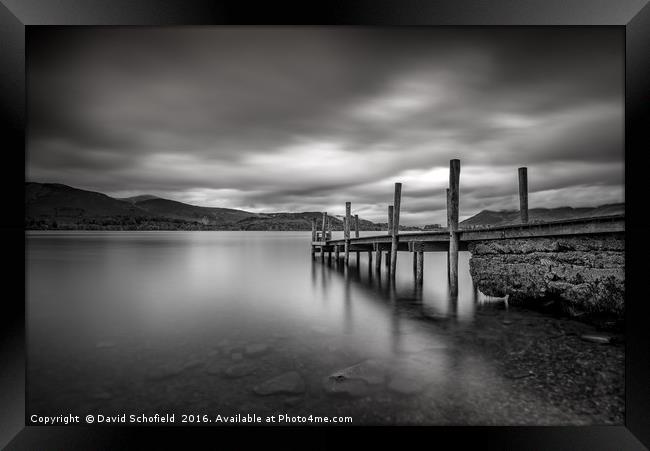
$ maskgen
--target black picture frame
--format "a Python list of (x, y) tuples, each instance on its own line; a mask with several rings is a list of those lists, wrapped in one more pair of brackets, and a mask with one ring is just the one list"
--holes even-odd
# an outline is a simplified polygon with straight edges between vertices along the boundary
[(0, 445), (12, 450), (29, 449), (107, 449), (190, 448), (186, 442), (201, 440), (209, 449), (223, 443), (224, 437), (242, 446), (263, 437), (265, 447), (275, 444), (284, 448), (340, 447), (344, 443), (338, 431), (350, 432), (349, 428), (228, 428), (133, 427), (27, 426), (25, 403), (25, 236), (24, 232), (25, 130), (27, 114), (25, 101), (26, 37), (29, 27), (57, 25), (233, 25), (237, 24), (410, 26), (503, 25), (619, 26), (625, 28), (626, 44), (625, 115), (626, 275), (626, 405), (625, 426), (562, 427), (476, 427), (362, 428), (364, 443), (395, 447), (420, 442), (435, 446), (446, 443), (458, 448), (480, 445), (481, 449), (590, 450), (632, 450), (650, 448), (650, 328), (644, 324), (648, 319), (648, 302), (643, 289), (645, 257), (648, 253), (648, 242), (644, 239), (650, 224), (645, 218), (645, 153), (649, 148), (650, 116), (650, 7), (647, 0), (473, 0), (384, 0), (303, 2), (299, 3), (273, 2), (186, 0), (0, 0), (0, 126), (2, 130), (2, 199), (4, 204), (0, 237), (5, 266), (2, 272), (3, 292), (0, 315)]

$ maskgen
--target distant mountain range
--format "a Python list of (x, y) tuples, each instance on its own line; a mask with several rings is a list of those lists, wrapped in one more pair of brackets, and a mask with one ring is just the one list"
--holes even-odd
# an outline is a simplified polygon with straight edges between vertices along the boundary
[[(574, 208), (570, 207), (546, 208), (533, 208), (528, 211), (529, 222), (541, 222), (590, 217), (624, 214), (625, 208), (624, 202), (623, 203), (609, 204), (594, 207)], [(520, 223), (520, 214), (519, 210), (496, 211), (488, 210), (483, 210), (474, 216), (463, 221), (459, 225), (466, 228), (483, 226), (488, 225), (510, 225)]]
[[(47, 229), (78, 230), (286, 230), (311, 230), (311, 219), (321, 220), (322, 212), (280, 213), (255, 213), (234, 209), (196, 206), (149, 195), (143, 195), (126, 198), (113, 198), (101, 193), (78, 189), (62, 184), (26, 182), (26, 228), (38, 230)], [(529, 214), (530, 221), (541, 221), (623, 213), (625, 204), (613, 204), (594, 208), (578, 208), (564, 207), (553, 209), (530, 209)], [(519, 211), (491, 211), (485, 210), (461, 223), (461, 227), (518, 223)], [(360, 219), (360, 229), (367, 231), (387, 231), (387, 224)], [(343, 218), (338, 216), (328, 216), (333, 230), (343, 230)], [(414, 227), (404, 226), (400, 230), (436, 230), (435, 226)]]

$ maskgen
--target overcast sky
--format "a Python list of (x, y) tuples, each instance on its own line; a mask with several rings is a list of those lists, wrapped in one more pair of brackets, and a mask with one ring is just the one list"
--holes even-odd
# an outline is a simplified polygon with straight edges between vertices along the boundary
[(517, 167), (528, 166), (530, 207), (590, 206), (623, 201), (623, 96), (624, 80), (623, 31), (612, 28), (440, 28), (194, 27), (190, 28), (91, 28), (30, 30), (28, 62), (29, 87), (27, 178), (31, 181), (62, 183), (119, 197), (148, 193), (197, 205), (237, 208), (252, 211), (326, 211), (344, 215), (344, 201), (351, 201), (353, 212), (367, 219), (386, 222), (386, 206), (392, 202), (394, 182), (402, 182), (402, 224), (446, 223), (445, 194), (450, 158), (461, 159), (461, 220), (485, 209), (517, 209)]

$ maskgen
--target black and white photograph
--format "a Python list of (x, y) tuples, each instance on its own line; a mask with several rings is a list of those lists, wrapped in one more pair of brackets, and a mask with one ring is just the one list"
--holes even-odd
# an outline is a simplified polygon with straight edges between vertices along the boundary
[(25, 161), (26, 416), (30, 424), (351, 426), (567, 426), (624, 425), (625, 412), (625, 31), (620, 27), (482, 27), (242, 26), (94, 27), (33, 27), (26, 42), (27, 119)]

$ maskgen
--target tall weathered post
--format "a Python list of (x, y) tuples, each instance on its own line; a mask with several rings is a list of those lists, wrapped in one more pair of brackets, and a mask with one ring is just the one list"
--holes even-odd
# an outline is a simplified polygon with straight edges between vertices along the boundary
[(349, 262), (350, 233), (351, 217), (351, 202), (346, 202), (346, 213), (344, 225), (344, 237), (345, 241), (344, 248), (344, 260), (346, 267)]
[[(355, 214), (354, 217), (355, 237), (355, 238), (359, 238), (359, 216)], [(359, 264), (360, 254), (360, 253), (358, 250), (356, 253), (356, 261), (357, 265)]]
[(399, 216), (400, 212), (401, 196), (401, 191), (402, 183), (395, 183), (394, 203), (393, 214), (391, 252), (391, 260), (390, 273), (393, 278), (396, 272), (397, 253), (398, 243)]
[[(447, 216), (447, 228), (450, 233), (451, 231), (451, 219), (450, 215), (451, 211), (450, 204), (450, 191), (448, 187), (446, 190), (446, 194)], [(449, 282), (450, 274), (450, 263), (449, 252), (447, 252), (447, 272), (448, 280)]]
[(459, 187), (460, 165), (460, 160), (454, 158), (450, 163), (449, 190), (449, 201), (448, 206), (449, 228), (450, 239), (449, 242), (449, 273), (450, 293), (452, 297), (458, 296), (458, 262), (459, 240), (458, 226), (459, 220)]
[(311, 248), (311, 253), (312, 259), (315, 255), (315, 248), (313, 244), (316, 240), (316, 219), (312, 218), (311, 222), (312, 228), (312, 232), (311, 239), (312, 243)]
[[(393, 205), (389, 205), (388, 208), (388, 232), (387, 230), (388, 235), (392, 235), (393, 225), (393, 213), (394, 209)], [(386, 266), (390, 271), (390, 267), (391, 257), (390, 250), (389, 249), (386, 253)]]
[(527, 175), (527, 167), (518, 168), (519, 184), (520, 213), (521, 219), (522, 224), (528, 224), (528, 198)]
[[(327, 216), (327, 212), (323, 212), (322, 221), (321, 242), (325, 243), (326, 241), (326, 230)], [(324, 245), (322, 246), (321, 247), (321, 260), (324, 261), (325, 257), (325, 249)]]

